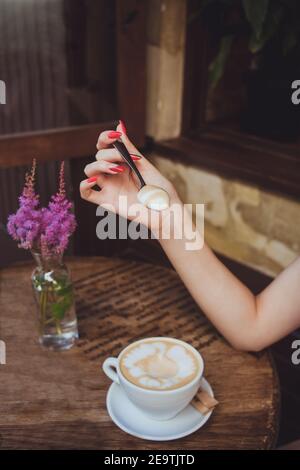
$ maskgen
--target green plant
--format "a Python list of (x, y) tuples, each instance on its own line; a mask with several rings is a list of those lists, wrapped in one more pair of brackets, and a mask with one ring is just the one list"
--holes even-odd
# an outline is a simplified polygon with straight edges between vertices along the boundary
[(41, 334), (43, 332), (46, 325), (54, 326), (57, 334), (61, 334), (62, 330), (61, 322), (64, 320), (70, 310), (73, 306), (74, 301), (72, 284), (66, 276), (66, 273), (60, 268), (63, 275), (56, 275), (54, 270), (46, 273), (41, 270), (37, 270), (32, 278), (33, 286), (39, 308), (39, 317)]
[(218, 51), (209, 66), (209, 81), (211, 87), (215, 87), (221, 78), (234, 41), (239, 37), (245, 37), (247, 41), (249, 50), (255, 59), (255, 65), (261, 67), (271, 62), (293, 58), (297, 61), (300, 56), (299, 52), (300, 34), (300, 0), (201, 0), (200, 5), (200, 10), (205, 26), (219, 44)]

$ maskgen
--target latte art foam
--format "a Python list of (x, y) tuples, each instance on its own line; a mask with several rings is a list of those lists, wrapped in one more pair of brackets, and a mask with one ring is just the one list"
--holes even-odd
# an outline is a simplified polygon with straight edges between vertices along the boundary
[(134, 344), (126, 350), (122, 356), (120, 363), (120, 367), (123, 374), (129, 381), (140, 387), (157, 390), (168, 390), (180, 387), (192, 381), (198, 372), (199, 367), (197, 359), (192, 351), (175, 341), (165, 341), (147, 341)]

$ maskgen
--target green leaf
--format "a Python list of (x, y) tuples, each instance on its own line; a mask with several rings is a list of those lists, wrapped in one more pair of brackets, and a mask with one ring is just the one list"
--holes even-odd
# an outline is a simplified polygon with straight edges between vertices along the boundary
[(243, 0), (243, 5), (246, 17), (251, 26), (253, 31), (253, 35), (255, 36), (258, 41), (262, 33), (263, 26), (267, 13), (269, 0)]
[(62, 320), (67, 312), (70, 308), (72, 305), (73, 301), (73, 297), (72, 292), (68, 292), (70, 293), (58, 298), (57, 302), (53, 303), (51, 306), (52, 314), (54, 318), (58, 320)]
[(73, 285), (69, 284), (64, 286), (60, 285), (56, 290), (56, 294), (60, 296), (63, 296), (68, 295), (72, 293), (72, 286)]
[(253, 33), (250, 38), (249, 44), (249, 48), (252, 53), (256, 53), (260, 51), (270, 39), (271, 39), (278, 29), (283, 15), (283, 9), (281, 5), (277, 5), (276, 7), (274, 6), (273, 10), (269, 12), (265, 20), (264, 28), (260, 36), (258, 38), (254, 32)]
[(209, 68), (209, 81), (211, 88), (214, 88), (217, 84), (222, 76), (224, 71), (226, 61), (229, 55), (231, 48), (233, 37), (232, 35), (223, 37), (220, 44), (220, 48), (218, 53), (214, 60), (210, 63)]
[(58, 320), (62, 320), (64, 318), (65, 312), (65, 308), (63, 304), (53, 304), (51, 308), (52, 308), (52, 314), (54, 318)]

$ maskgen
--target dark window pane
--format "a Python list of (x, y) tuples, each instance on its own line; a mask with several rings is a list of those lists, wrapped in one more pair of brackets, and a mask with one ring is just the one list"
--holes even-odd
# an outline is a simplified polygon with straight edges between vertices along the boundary
[(1, 134), (85, 124), (115, 119), (117, 118), (115, 75), (116, 56), (115, 51), (115, 0), (0, 0), (0, 78), (6, 82), (6, 104), (0, 106), (0, 130)]

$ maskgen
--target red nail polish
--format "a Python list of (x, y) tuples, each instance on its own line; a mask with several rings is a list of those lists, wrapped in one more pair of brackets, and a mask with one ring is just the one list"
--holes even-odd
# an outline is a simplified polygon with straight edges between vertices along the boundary
[(135, 160), (139, 160), (142, 158), (139, 156), (135, 155), (131, 155), (132, 159)]
[(109, 138), (114, 139), (119, 138), (122, 134), (121, 132), (117, 131), (110, 131), (109, 133), (108, 131), (108, 136)]
[(88, 184), (89, 183), (96, 182), (97, 181), (97, 177), (95, 176), (93, 177), (91, 177), (87, 179)]
[(119, 120), (120, 128), (121, 126), (122, 133), (126, 135), (127, 133), (126, 127), (123, 121), (121, 120)]
[(112, 171), (120, 173), (124, 171), (125, 168), (123, 166), (119, 165), (120, 166), (115, 166), (110, 168)]

